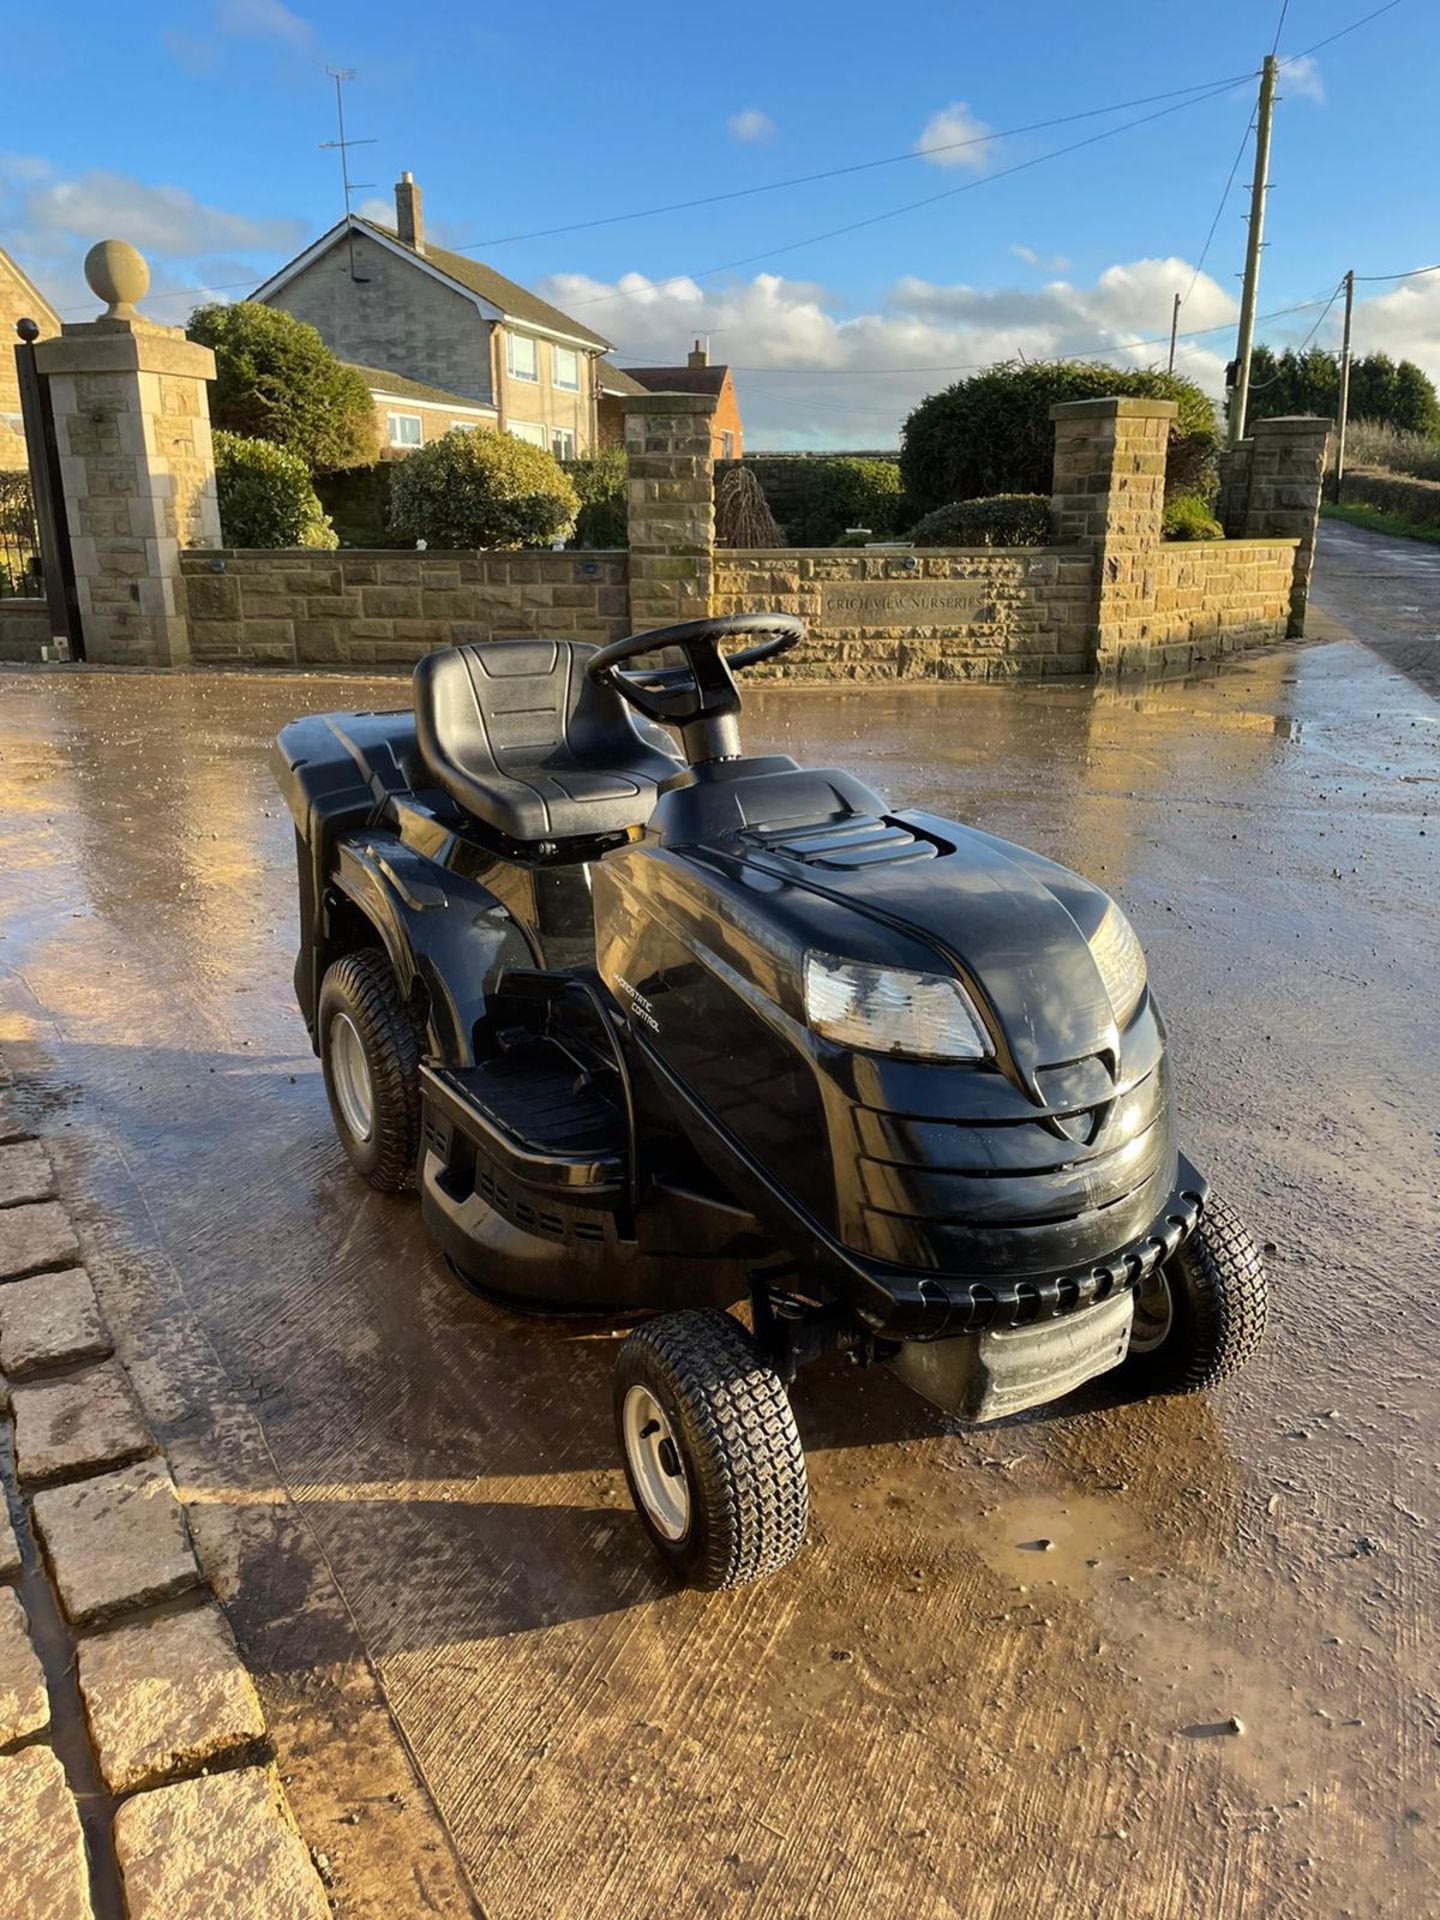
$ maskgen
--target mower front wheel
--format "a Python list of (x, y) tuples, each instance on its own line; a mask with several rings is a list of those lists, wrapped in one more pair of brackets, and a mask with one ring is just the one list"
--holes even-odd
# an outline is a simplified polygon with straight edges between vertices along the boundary
[(1262, 1256), (1245, 1224), (1227, 1203), (1212, 1194), (1195, 1229), (1174, 1255), (1152, 1274), (1138, 1292), (1128, 1356), (1114, 1376), (1119, 1387), (1141, 1394), (1178, 1394), (1204, 1390), (1235, 1374), (1254, 1356), (1262, 1343), (1267, 1317), (1267, 1286)]
[(401, 997), (395, 975), (384, 952), (377, 948), (357, 950), (336, 961), (324, 975), (318, 1005), (321, 1062), (333, 1121), (343, 1149), (358, 1172), (377, 1190), (397, 1193), (413, 1184), (419, 1144), (420, 1110), (418, 1067), (423, 1041), (420, 1025)]
[(614, 1389), (615, 1420), (626, 1477), (638, 1513), (655, 1549), (673, 1573), (694, 1586), (712, 1590), (739, 1587), (787, 1564), (804, 1544), (809, 1518), (808, 1486), (802, 1444), (784, 1385), (739, 1322), (721, 1310), (684, 1310), (645, 1322), (625, 1339), (617, 1358)]

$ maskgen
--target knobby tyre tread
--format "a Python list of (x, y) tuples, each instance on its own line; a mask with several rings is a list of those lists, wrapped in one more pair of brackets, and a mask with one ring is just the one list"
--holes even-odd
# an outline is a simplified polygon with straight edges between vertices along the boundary
[[(423, 1047), (423, 1031), (414, 1014), (401, 998), (393, 969), (382, 948), (366, 948), (345, 955), (328, 969), (322, 984), (320, 1015), (322, 1033), (327, 1032), (330, 1010), (337, 1003), (350, 1013), (360, 1034), (370, 1068), (375, 1102), (375, 1128), (373, 1140), (349, 1156), (370, 1184), (383, 1192), (401, 1192), (414, 1187), (422, 1122), (418, 1070)], [(330, 1103), (343, 1141), (346, 1135), (332, 1094)]]
[(637, 1381), (658, 1392), (677, 1427), (692, 1485), (693, 1517), (689, 1536), (677, 1549), (651, 1536), (663, 1555), (696, 1586), (716, 1590), (741, 1586), (783, 1566), (799, 1552), (808, 1531), (809, 1497), (803, 1447), (785, 1387), (739, 1322), (722, 1310), (684, 1310), (662, 1316), (635, 1329), (621, 1346), (616, 1372), (617, 1427), (626, 1389)]
[(1176, 1315), (1172, 1335), (1151, 1355), (1136, 1355), (1121, 1371), (1157, 1391), (1180, 1394), (1204, 1391), (1235, 1375), (1254, 1358), (1263, 1343), (1268, 1311), (1267, 1285), (1262, 1255), (1244, 1222), (1224, 1198), (1210, 1195), (1195, 1231), (1166, 1266)]

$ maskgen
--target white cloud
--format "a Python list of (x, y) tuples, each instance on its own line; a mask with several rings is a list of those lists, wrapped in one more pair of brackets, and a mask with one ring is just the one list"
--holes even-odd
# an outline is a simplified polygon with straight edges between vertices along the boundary
[(1052, 274), (1064, 273), (1070, 265), (1069, 259), (1062, 255), (1045, 256), (1028, 246), (1017, 243), (1010, 246), (1009, 252), (1031, 267)]
[(965, 102), (955, 102), (933, 114), (915, 143), (915, 150), (932, 164), (942, 167), (966, 167), (982, 171), (988, 163), (991, 127), (974, 115)]
[(216, 26), (221, 33), (241, 37), (273, 39), (293, 48), (308, 48), (314, 40), (314, 29), (310, 23), (277, 0), (220, 0), (216, 13)]
[[(1164, 365), (1172, 294), (1189, 286), (1194, 266), (1176, 258), (1117, 263), (1087, 287), (1056, 279), (1041, 288), (976, 288), (907, 278), (895, 283), (881, 309), (845, 314), (824, 288), (767, 274), (711, 288), (688, 279), (656, 282), (636, 273), (606, 284), (581, 275), (558, 275), (540, 286), (544, 296), (614, 341), (619, 362), (676, 364), (696, 333), (713, 332), (718, 356), (734, 363), (748, 442), (753, 448), (799, 446), (883, 447), (897, 443), (901, 420), (921, 397), (1000, 359), (1099, 357), (1118, 367)], [(1176, 365), (1218, 397), (1231, 344), (1228, 332), (1182, 343)], [(1237, 302), (1214, 281), (1201, 274), (1184, 311), (1182, 330), (1233, 324)]]
[(121, 237), (142, 250), (164, 255), (189, 256), (215, 250), (274, 251), (293, 247), (304, 233), (300, 222), (289, 218), (258, 219), (204, 204), (181, 187), (146, 185), (128, 176), (96, 169), (74, 180), (39, 185), (22, 197), (18, 222), (33, 240), (60, 237), (91, 243), (102, 237)]
[(1324, 104), (1326, 97), (1325, 90), (1318, 63), (1311, 56), (1306, 55), (1293, 58), (1282, 64), (1278, 77), (1278, 90), (1283, 97), (1306, 99), (1318, 104)]
[(393, 231), (395, 226), (396, 213), (393, 199), (383, 196), (377, 195), (368, 197), (361, 201), (356, 210), (360, 217)]
[(772, 139), (776, 131), (775, 122), (764, 112), (756, 108), (749, 108), (732, 115), (727, 122), (727, 128), (732, 137), (743, 143), (766, 144)]

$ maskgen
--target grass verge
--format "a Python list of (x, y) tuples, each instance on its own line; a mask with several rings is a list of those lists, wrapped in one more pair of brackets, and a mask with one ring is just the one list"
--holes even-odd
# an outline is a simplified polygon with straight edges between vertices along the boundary
[(1323, 518), (1339, 520), (1367, 529), (1413, 539), (1440, 546), (1440, 525), (1428, 525), (1415, 522), (1365, 506), (1327, 503), (1322, 503), (1320, 513)]

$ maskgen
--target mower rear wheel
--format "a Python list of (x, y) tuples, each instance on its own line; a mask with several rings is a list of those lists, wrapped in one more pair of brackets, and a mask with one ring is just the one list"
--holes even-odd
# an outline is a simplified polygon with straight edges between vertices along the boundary
[(327, 970), (320, 991), (318, 1019), (325, 1084), (336, 1132), (351, 1163), (370, 1184), (383, 1192), (399, 1192), (413, 1184), (419, 1145), (420, 1113), (418, 1070), (423, 1038), (419, 1023), (402, 999), (389, 959), (381, 949), (371, 947), (345, 955)]
[(614, 1389), (616, 1430), (631, 1496), (653, 1545), (668, 1567), (689, 1584), (712, 1590), (737, 1587), (786, 1565), (804, 1544), (810, 1514), (803, 1446), (784, 1385), (741, 1325), (723, 1310), (683, 1310), (648, 1321), (627, 1336), (617, 1356)]
[(1261, 1345), (1267, 1320), (1267, 1287), (1262, 1256), (1247, 1228), (1225, 1201), (1211, 1195), (1193, 1233), (1138, 1291), (1129, 1354), (1113, 1377), (1124, 1389), (1145, 1394), (1178, 1394), (1204, 1390), (1233, 1375), (1249, 1362)]

